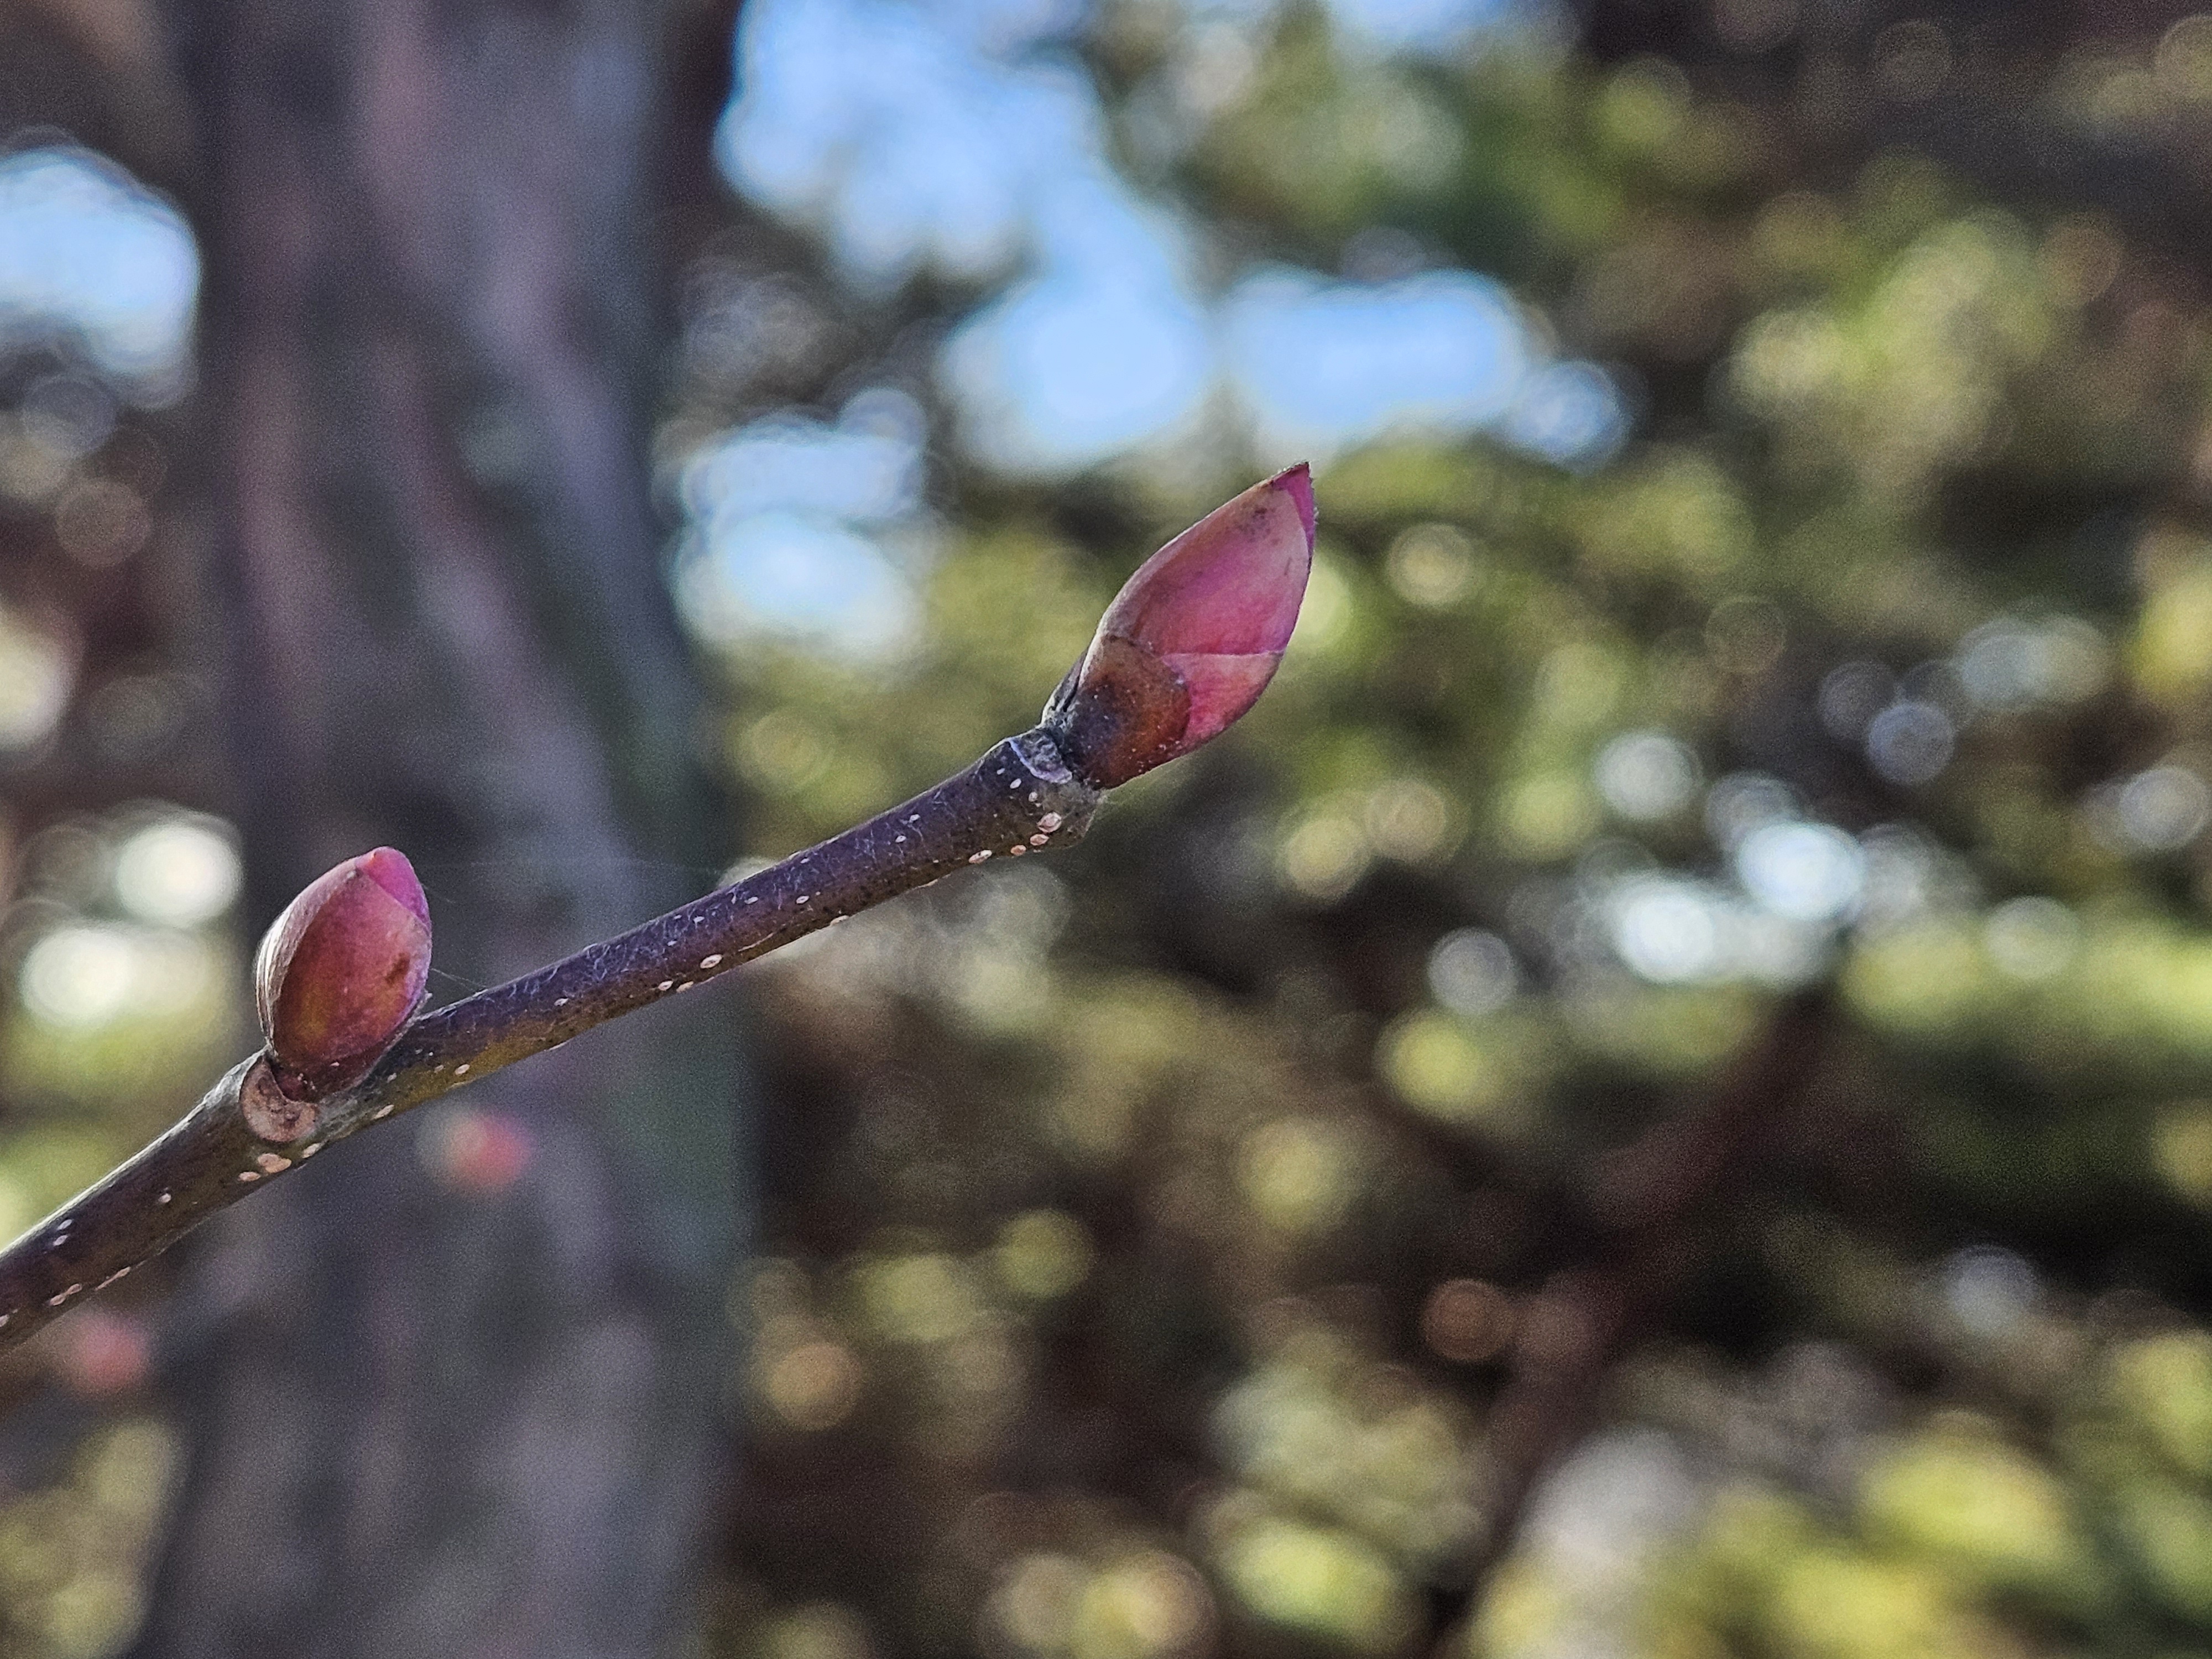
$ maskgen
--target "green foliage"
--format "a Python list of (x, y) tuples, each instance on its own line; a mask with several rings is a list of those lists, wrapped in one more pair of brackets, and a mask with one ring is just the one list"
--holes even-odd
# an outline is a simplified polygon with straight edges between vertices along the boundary
[[(1492, 442), (1394, 435), (1317, 467), (1322, 538), (1306, 614), (1276, 687), (1218, 749), (1117, 796), (1081, 854), (957, 883), (902, 915), (859, 921), (769, 980), (789, 1084), (823, 1116), (772, 1164), (776, 1285), (746, 1398), (763, 1447), (752, 1477), (795, 1503), (861, 1446), (906, 1497), (890, 1515), (816, 1511), (811, 1542), (854, 1564), (825, 1577), (763, 1528), (740, 1528), (749, 1596), (862, 1609), (866, 1644), (1135, 1658), (1190, 1651), (1554, 1653), (1576, 1644), (1696, 1657), (2183, 1652), (2212, 1645), (2212, 1376), (2203, 1221), (2212, 1194), (2212, 934), (2201, 825), (2212, 656), (2212, 556), (2197, 531), (2208, 318), (2166, 255), (2097, 204), (2017, 196), (1915, 149), (1817, 137), (1815, 59), (1756, 93), (1692, 44), (1627, 62), (1510, 39), (1420, 63), (1346, 48), (1314, 9), (1291, 9), (1158, 174), (1198, 223), (1273, 257), (1325, 268), (1370, 227), (1407, 232), (1431, 258), (1500, 274), (1570, 350), (1614, 362), (1646, 398), (1638, 437), (1606, 466), (1570, 474)], [(1245, 479), (1164, 467), (1113, 514), (1067, 516), (1067, 495), (977, 481), (927, 578), (927, 630), (911, 653), (861, 672), (760, 649), (732, 663), (732, 757), (759, 851), (776, 853), (935, 775), (1033, 711), (1114, 583), (1161, 534)], [(1662, 1430), (1696, 1472), (1608, 1545), (1599, 1499), (1531, 1528), (1464, 1617), (1430, 1623), (1483, 1532), (1486, 1481), (1522, 1430), (1491, 1409), (1547, 1276), (1597, 1259), (1586, 1209), (1605, 1153), (1709, 1095), (1788, 987), (1822, 979), (1837, 989), (1810, 1103), (1776, 1104), (1778, 1161), (1726, 1191), (1601, 1416)], [(1747, 896), (1746, 834), (1787, 822), (1850, 836), (1864, 881), (1840, 920), (1790, 930)], [(1164, 7), (1108, 7), (1094, 42), (1131, 123), (1197, 50)], [(1689, 894), (1718, 943), (1698, 961), (1635, 957), (1624, 916)], [(1884, 750), (1873, 717), (1905, 702), (1938, 712), (1941, 754)], [(1880, 694), (1855, 711), (1835, 671), (1867, 667)], [(728, 1640), (773, 1645), (787, 1613), (762, 1613)], [(2073, 57), (2017, 74), (2090, 75)]]

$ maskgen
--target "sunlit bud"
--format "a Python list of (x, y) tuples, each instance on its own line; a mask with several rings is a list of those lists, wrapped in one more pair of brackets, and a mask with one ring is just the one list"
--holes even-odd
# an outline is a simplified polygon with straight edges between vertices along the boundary
[(1247, 490), (1161, 548), (1134, 574), (1109, 607), (1086, 653), (1055, 694), (1044, 718), (1058, 731), (1073, 770), (1097, 788), (1113, 787), (1191, 750), (1218, 733), (1248, 710), (1272, 678), (1295, 624), (1311, 564), (1316, 514), (1308, 466), (1302, 463)]
[(398, 1036), (422, 1000), (432, 947), (427, 901), (407, 858), (391, 848), (380, 848), (339, 865), (306, 888), (270, 928), (256, 953), (256, 1008), (284, 1091), (310, 1100), (349, 1086), (364, 1075)]

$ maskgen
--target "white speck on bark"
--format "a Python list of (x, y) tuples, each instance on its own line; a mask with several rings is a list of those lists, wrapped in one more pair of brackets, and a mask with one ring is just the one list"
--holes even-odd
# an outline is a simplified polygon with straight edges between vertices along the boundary
[(719, 953), (708, 955), (702, 959), (699, 965), (702, 969), (711, 969), (718, 966), (723, 961), (723, 956)]

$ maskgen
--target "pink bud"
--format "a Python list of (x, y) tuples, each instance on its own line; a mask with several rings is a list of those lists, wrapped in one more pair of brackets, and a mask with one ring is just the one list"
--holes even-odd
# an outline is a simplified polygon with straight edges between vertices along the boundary
[(132, 1314), (94, 1306), (82, 1310), (57, 1334), (52, 1347), (56, 1368), (66, 1387), (82, 1396), (101, 1397), (135, 1389), (145, 1382), (151, 1371), (152, 1339), (143, 1321)]
[(1201, 744), (1246, 713), (1269, 682), (1292, 633), (1310, 568), (1316, 519), (1309, 469), (1301, 463), (1243, 492), (1161, 548), (1133, 574), (1108, 610), (1085, 655), (1055, 695), (1045, 719), (1059, 729), (1073, 769), (1094, 787), (1110, 788)]
[(422, 1142), (422, 1157), (434, 1175), (455, 1191), (488, 1197), (505, 1190), (519, 1179), (534, 1158), (537, 1143), (531, 1128), (518, 1118), (502, 1112), (448, 1108), (442, 1121), (435, 1124)]
[(380, 848), (337, 866), (306, 888), (268, 930), (256, 954), (256, 1006), (283, 1090), (297, 1098), (315, 1099), (349, 1086), (363, 1077), (404, 1027), (422, 999), (430, 960), (431, 934), (426, 897), (406, 857), (391, 848)]

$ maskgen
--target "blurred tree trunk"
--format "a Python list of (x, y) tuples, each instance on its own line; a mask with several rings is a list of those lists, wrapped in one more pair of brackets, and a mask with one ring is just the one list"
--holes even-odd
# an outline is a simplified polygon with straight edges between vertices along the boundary
[[(440, 996), (505, 978), (673, 902), (713, 869), (713, 811), (694, 772), (684, 655), (660, 587), (643, 451), (660, 322), (652, 206), (663, 160), (662, 8), (626, 1), (181, 0), (174, 21), (199, 143), (204, 385), (218, 469), (210, 565), (228, 617), (236, 785), (258, 920), (339, 857), (386, 842), (414, 856), (433, 900)], [(189, 1470), (139, 1652), (162, 1657), (652, 1654), (680, 1624), (719, 1456), (716, 1401), (726, 1364), (721, 1304), (734, 1229), (732, 1004), (711, 994), (599, 1032), (322, 1158), (215, 1227), (191, 1267), (169, 1373), (189, 1441)], [(518, 1181), (492, 1192), (452, 1127), (493, 1114), (525, 1131), (534, 1153)]]

